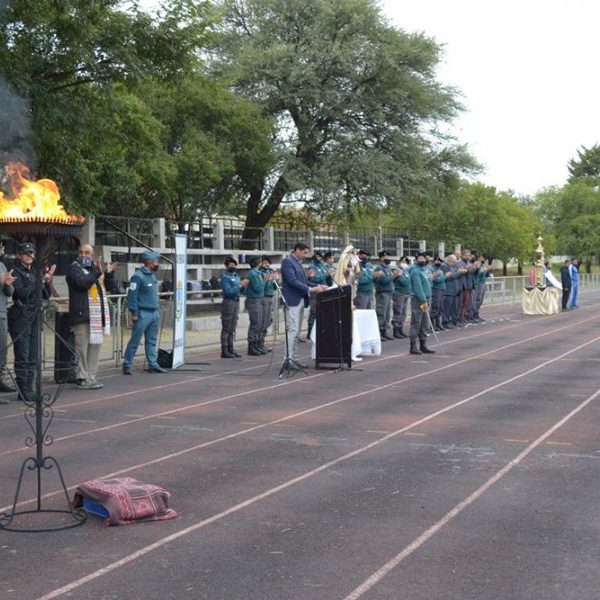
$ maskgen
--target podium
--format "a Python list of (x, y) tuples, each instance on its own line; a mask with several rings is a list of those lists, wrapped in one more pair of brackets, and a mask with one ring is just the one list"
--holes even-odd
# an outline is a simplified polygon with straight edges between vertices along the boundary
[(346, 363), (350, 369), (352, 364), (352, 316), (351, 285), (333, 288), (318, 294), (316, 298), (316, 368), (320, 368), (320, 365), (331, 364), (341, 367)]

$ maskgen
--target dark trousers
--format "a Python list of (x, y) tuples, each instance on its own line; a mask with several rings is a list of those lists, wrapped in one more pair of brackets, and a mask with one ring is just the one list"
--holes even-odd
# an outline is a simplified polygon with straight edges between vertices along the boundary
[(273, 321), (273, 304), (274, 298), (271, 296), (264, 296), (262, 303), (262, 327), (261, 338), (263, 342), (267, 335), (267, 332)]
[(378, 321), (380, 331), (387, 331), (391, 320), (392, 312), (392, 292), (376, 292), (376, 310)]
[(425, 341), (427, 336), (428, 324), (427, 314), (426, 311), (422, 311), (420, 307), (421, 302), (415, 296), (411, 296), (411, 322), (409, 335), (411, 342), (415, 342), (418, 337), (420, 341)]
[(479, 314), (481, 306), (482, 306), (485, 295), (486, 287), (484, 283), (478, 285), (476, 289), (476, 293), (474, 297), (474, 317), (479, 318)]
[(254, 343), (259, 342), (262, 338), (262, 325), (263, 321), (262, 312), (262, 304), (263, 298), (246, 298), (246, 309), (248, 313), (250, 321), (247, 338), (249, 343)]
[(442, 315), (443, 290), (443, 289), (434, 287), (432, 290), (431, 309), (431, 318), (435, 319)]
[(456, 296), (452, 295), (444, 295), (443, 298), (442, 304), (443, 324), (446, 325), (454, 324), (454, 300)]
[(367, 294), (362, 294), (358, 293), (354, 300), (354, 304), (357, 309), (369, 309), (369, 310), (373, 309), (373, 293)]
[(393, 324), (395, 328), (401, 329), (406, 319), (406, 311), (411, 295), (397, 292), (394, 292), (392, 296), (393, 306)]
[(235, 333), (238, 321), (239, 313), (239, 299), (224, 298), (221, 307), (221, 319), (222, 323), (221, 336), (221, 345), (223, 349), (234, 350), (234, 345)]
[(27, 398), (31, 399), (33, 391), (33, 380), (36, 373), (36, 369), (39, 349), (38, 346), (38, 321), (36, 316), (22, 311), (15, 312), (12, 309), (8, 311), (8, 328), (13, 341), (14, 361), (15, 378), (18, 389), (21, 395)]
[(460, 311), (459, 320), (461, 321), (465, 321), (467, 317), (467, 313), (471, 303), (473, 289), (464, 289), (461, 294), (460, 302), (461, 301), (460, 307)]
[(562, 293), (562, 309), (565, 310), (567, 309), (570, 295), (570, 288), (563, 288)]

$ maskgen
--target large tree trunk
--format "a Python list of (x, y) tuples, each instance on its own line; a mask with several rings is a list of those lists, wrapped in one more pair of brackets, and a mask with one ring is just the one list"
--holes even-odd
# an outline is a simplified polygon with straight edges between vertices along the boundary
[(247, 204), (245, 226), (242, 235), (242, 239), (240, 249), (247, 250), (260, 250), (262, 234), (264, 229), (276, 212), (286, 194), (289, 190), (289, 186), (283, 174), (282, 174), (271, 191), (269, 198), (261, 210), (260, 204), (264, 187), (264, 181), (262, 181), (251, 190)]

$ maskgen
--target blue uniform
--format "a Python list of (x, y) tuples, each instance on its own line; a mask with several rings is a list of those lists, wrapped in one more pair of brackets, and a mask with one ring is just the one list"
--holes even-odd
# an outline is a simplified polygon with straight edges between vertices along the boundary
[(367, 260), (360, 262), (359, 271), (356, 278), (357, 286), (357, 295), (355, 299), (355, 307), (363, 309), (373, 309), (373, 293), (375, 288), (374, 279), (374, 268), (371, 262)]
[[(273, 320), (273, 310), (274, 296), (276, 288), (276, 283), (271, 279), (264, 281), (264, 296), (262, 302), (262, 311), (261, 340), (263, 346), (267, 335), (268, 329), (271, 325)], [(273, 274), (273, 269), (266, 267), (262, 267), (258, 270), (264, 277)]]
[(235, 335), (239, 314), (239, 301), (241, 289), (241, 279), (235, 269), (228, 269), (223, 274), (220, 279), (223, 296), (223, 300), (221, 308), (221, 319), (222, 323), (221, 336), (221, 343), (222, 353), (234, 354), (235, 350), (234, 345)]
[(388, 336), (387, 332), (392, 316), (392, 296), (394, 288), (393, 277), (392, 271), (390, 266), (381, 262), (374, 270), (374, 274), (381, 273), (379, 277), (374, 277), (376, 296), (376, 310), (378, 319), (378, 323), (382, 340), (387, 339), (393, 339)]
[[(308, 267), (308, 271), (314, 271), (314, 275), (308, 278), (308, 282), (313, 285), (328, 285), (329, 278), (328, 265), (317, 260), (313, 260)], [(308, 321), (307, 338), (310, 336), (313, 325), (316, 319), (316, 294), (309, 295), (309, 314)]]
[(569, 272), (571, 277), (570, 308), (576, 308), (578, 307), (577, 303), (579, 282), (578, 271), (578, 266), (571, 264), (569, 268)]
[(412, 289), (411, 306), (411, 323), (410, 332), (411, 346), (416, 343), (417, 338), (424, 344), (427, 336), (428, 324), (428, 320), (426, 317), (427, 310), (421, 310), (421, 305), (428, 302), (431, 298), (432, 290), (429, 269), (425, 266), (414, 265), (410, 272), (410, 276)]
[(246, 309), (248, 313), (250, 321), (248, 332), (248, 340), (249, 344), (261, 343), (262, 338), (263, 316), (263, 307), (262, 307), (264, 296), (265, 282), (262, 273), (256, 268), (252, 268), (245, 276), (249, 283), (245, 288), (246, 302)]
[(132, 316), (138, 318), (133, 323), (131, 337), (127, 345), (123, 361), (123, 368), (130, 368), (142, 337), (145, 336), (145, 355), (150, 368), (158, 368), (157, 350), (159, 323), (159, 311), (158, 282), (154, 272), (144, 266), (135, 272), (130, 281), (127, 297), (128, 307)]

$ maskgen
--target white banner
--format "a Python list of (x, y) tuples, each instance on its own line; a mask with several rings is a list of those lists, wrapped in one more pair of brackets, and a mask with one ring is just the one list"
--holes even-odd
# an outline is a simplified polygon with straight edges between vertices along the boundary
[(173, 298), (174, 304), (173, 343), (173, 361), (172, 368), (176, 368), (182, 366), (185, 362), (184, 358), (186, 325), (187, 273), (187, 235), (183, 234), (174, 234), (175, 248), (175, 263), (173, 266), (175, 274), (174, 279), (174, 294)]

